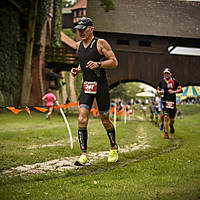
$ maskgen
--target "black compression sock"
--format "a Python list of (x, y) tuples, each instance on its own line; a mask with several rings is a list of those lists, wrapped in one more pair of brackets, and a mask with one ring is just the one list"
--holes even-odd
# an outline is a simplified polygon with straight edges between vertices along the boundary
[(80, 146), (82, 153), (86, 153), (87, 151), (87, 137), (88, 139), (87, 134), (87, 128), (79, 128), (78, 131), (78, 135)]
[(107, 134), (109, 138), (111, 146), (112, 147), (114, 147), (116, 145), (115, 140), (115, 129), (113, 126), (113, 129), (107, 130)]

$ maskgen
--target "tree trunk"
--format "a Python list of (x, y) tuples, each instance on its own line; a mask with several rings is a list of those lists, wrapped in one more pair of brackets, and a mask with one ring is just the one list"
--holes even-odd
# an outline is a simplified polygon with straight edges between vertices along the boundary
[(27, 37), (25, 54), (24, 67), (23, 72), (22, 87), (21, 94), (21, 98), (20, 102), (22, 106), (27, 105), (29, 101), (29, 95), (30, 97), (32, 79), (31, 72), (31, 68), (32, 56), (34, 40), (35, 29), (36, 19), (37, 14), (38, 0), (31, 0), (31, 4), (29, 14), (29, 20), (28, 24)]
[[(66, 86), (66, 82), (62, 87), (62, 96), (63, 100), (62, 98), (62, 103), (64, 103), (65, 104), (68, 96)], [(65, 81), (65, 73), (67, 72), (63, 71), (61, 73), (63, 78), (64, 78)]]

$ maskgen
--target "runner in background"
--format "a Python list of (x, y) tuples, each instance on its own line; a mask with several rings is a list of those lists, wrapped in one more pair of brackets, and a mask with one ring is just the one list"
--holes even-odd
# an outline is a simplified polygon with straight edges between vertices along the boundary
[(141, 111), (143, 112), (144, 116), (145, 117), (146, 117), (147, 105), (146, 107), (145, 102), (142, 102), (141, 107)]
[[(162, 120), (161, 117), (161, 95), (157, 95), (159, 96), (156, 96), (155, 101), (155, 123), (157, 126), (158, 122), (158, 116), (160, 120)], [(161, 123), (163, 122), (161, 121), (160, 121)]]
[(46, 106), (48, 110), (48, 112), (46, 116), (46, 119), (50, 120), (50, 116), (52, 113), (53, 109), (54, 101), (56, 101), (56, 97), (55, 96), (52, 92), (51, 89), (48, 89), (48, 93), (43, 96), (42, 100), (45, 101), (46, 101)]
[[(169, 68), (165, 68), (163, 72), (164, 76), (164, 80), (162, 80), (157, 88), (158, 94), (163, 95), (163, 107), (164, 125), (164, 130), (165, 134), (164, 138), (167, 139), (169, 138), (168, 133), (168, 122), (169, 120), (170, 131), (173, 135), (174, 131), (175, 133), (174, 124), (176, 113), (176, 93), (181, 93), (182, 91), (182, 89), (179, 83), (176, 79), (172, 78), (172, 74), (170, 69)], [(164, 91), (164, 92), (162, 91), (163, 89)]]
[(179, 119), (183, 118), (182, 112), (181, 109), (179, 109), (177, 115), (178, 120)]
[(154, 101), (152, 101), (150, 107), (149, 105), (150, 113), (150, 119), (152, 123), (154, 119), (154, 114), (155, 108)]

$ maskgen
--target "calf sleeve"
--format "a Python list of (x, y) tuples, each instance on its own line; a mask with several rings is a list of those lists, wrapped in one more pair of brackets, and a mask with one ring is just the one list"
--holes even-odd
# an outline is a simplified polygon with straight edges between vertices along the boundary
[(107, 130), (107, 134), (109, 138), (111, 147), (114, 147), (116, 145), (115, 140), (115, 129), (113, 126), (113, 129)]
[(87, 137), (88, 139), (87, 134), (87, 128), (79, 128), (78, 131), (78, 135), (80, 146), (82, 153), (86, 153), (87, 151)]

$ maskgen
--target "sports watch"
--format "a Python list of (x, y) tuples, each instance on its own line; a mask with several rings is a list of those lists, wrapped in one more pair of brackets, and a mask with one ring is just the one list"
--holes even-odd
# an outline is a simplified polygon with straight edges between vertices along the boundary
[(101, 62), (99, 61), (97, 62), (99, 69), (101, 66)]

